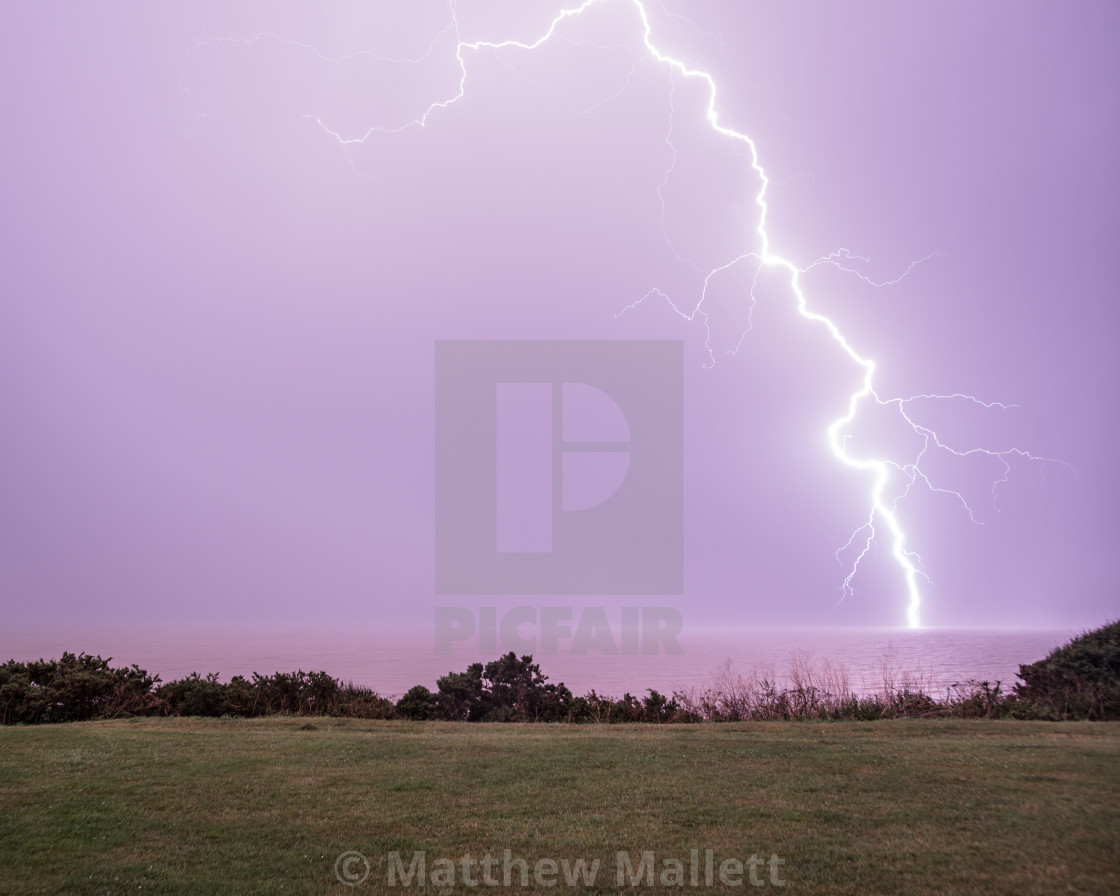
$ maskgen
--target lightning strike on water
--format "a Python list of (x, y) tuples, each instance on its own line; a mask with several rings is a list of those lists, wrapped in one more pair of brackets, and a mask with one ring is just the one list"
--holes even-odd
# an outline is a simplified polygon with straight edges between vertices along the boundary
[[(555, 37), (563, 24), (594, 6), (611, 3), (630, 5), (639, 18), (644, 52), (634, 64), (621, 90), (596, 105), (603, 105), (627, 87), (640, 63), (649, 58), (666, 67), (671, 77), (670, 106), (678, 78), (702, 82), (707, 91), (706, 119), (713, 131), (746, 149), (750, 167), (761, 186), (753, 197), (758, 216), (752, 232), (759, 246), (705, 272), (679, 255), (665, 232), (663, 190), (672, 176), (677, 152), (672, 141), (672, 115), (665, 139), (673, 159), (657, 189), (662, 205), (662, 232), (673, 254), (705, 277), (700, 295), (690, 310), (679, 307), (669, 295), (656, 286), (618, 313), (618, 317), (655, 295), (688, 321), (700, 316), (707, 330), (708, 367), (717, 361), (710, 343), (709, 317), (703, 306), (713, 277), (743, 262), (755, 266), (749, 305), (754, 309), (754, 287), (763, 268), (777, 271), (786, 278), (800, 316), (810, 324), (822, 327), (860, 373), (858, 387), (850, 394), (845, 411), (826, 428), (825, 435), (833, 456), (843, 465), (870, 478), (866, 519), (836, 554), (838, 560), (858, 543), (862, 544), (840, 586), (841, 599), (853, 593), (853, 582), (865, 557), (880, 540), (885, 541), (904, 582), (906, 619), (910, 628), (920, 628), (922, 600), (917, 580), (924, 575), (920, 557), (909, 548), (897, 509), (918, 482), (933, 492), (946, 494), (957, 499), (974, 522), (978, 522), (968, 501), (957, 491), (936, 486), (920, 465), (931, 450), (946, 451), (958, 457), (984, 455), (1000, 462), (1004, 474), (991, 486), (994, 505), (1000, 485), (1008, 480), (1013, 457), (1040, 463), (1053, 461), (1016, 448), (997, 450), (981, 448), (955, 449), (916, 420), (910, 407), (921, 400), (969, 402), (987, 408), (1005, 409), (1013, 405), (983, 401), (969, 394), (916, 395), (905, 398), (882, 398), (873, 387), (876, 363), (856, 350), (832, 318), (811, 309), (801, 285), (802, 275), (825, 264), (876, 288), (896, 284), (920, 264), (939, 255), (935, 252), (913, 262), (899, 276), (887, 281), (874, 281), (854, 265), (869, 260), (842, 248), (803, 267), (773, 251), (767, 227), (769, 179), (760, 162), (757, 147), (751, 137), (723, 123), (717, 109), (717, 83), (709, 73), (691, 67), (660, 49), (652, 40), (652, 27), (644, 0), (589, 0), (559, 11), (536, 41), (462, 41), (456, 11), (456, 0), (450, 0), (451, 23), (428, 46), (424, 56), (432, 54), (440, 37), (453, 31), (459, 71), (458, 90), (450, 97), (432, 102), (418, 117), (397, 126), (371, 126), (359, 136), (346, 137), (313, 114), (306, 115), (342, 146), (365, 143), (373, 134), (393, 135), (414, 127), (426, 127), (433, 115), (457, 103), (467, 94), (468, 54), (509, 49), (531, 52)], [(886, 458), (857, 456), (848, 450), (846, 430), (853, 424), (862, 406), (892, 406), (921, 441), (921, 447), (910, 461), (903, 464)], [(900, 474), (906, 486), (891, 495), (891, 481)]]

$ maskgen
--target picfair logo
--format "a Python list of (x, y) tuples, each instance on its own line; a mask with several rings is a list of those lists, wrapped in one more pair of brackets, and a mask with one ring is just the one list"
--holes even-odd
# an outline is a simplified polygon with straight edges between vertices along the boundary
[(442, 341), (436, 343), (436, 587), (437, 593), (488, 594), (675, 594), (683, 591), (683, 407), (682, 346), (680, 341)]

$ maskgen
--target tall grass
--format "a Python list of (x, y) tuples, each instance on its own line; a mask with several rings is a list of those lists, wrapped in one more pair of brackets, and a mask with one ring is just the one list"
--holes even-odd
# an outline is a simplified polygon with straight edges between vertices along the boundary
[(899, 669), (891, 657), (883, 657), (876, 680), (853, 686), (851, 675), (844, 667), (826, 659), (816, 663), (805, 653), (795, 653), (784, 676), (777, 676), (771, 668), (757, 668), (747, 673), (735, 671), (729, 659), (718, 667), (705, 685), (678, 690), (674, 695), (683, 715), (704, 721), (791, 720), (869, 720), (895, 718), (994, 717), (1013, 714), (999, 683), (968, 681), (950, 686), (943, 699), (934, 698), (932, 678), (929, 672)]

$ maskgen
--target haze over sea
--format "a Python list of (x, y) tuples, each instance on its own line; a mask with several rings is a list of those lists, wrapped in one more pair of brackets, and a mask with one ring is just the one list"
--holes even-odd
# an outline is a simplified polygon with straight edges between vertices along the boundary
[[(706, 684), (721, 665), (730, 660), (732, 671), (748, 674), (755, 671), (783, 678), (799, 654), (819, 669), (826, 661), (847, 671), (852, 688), (871, 691), (882, 687), (885, 670), (898, 682), (905, 676), (923, 685), (933, 696), (944, 695), (946, 687), (971, 679), (1003, 683), (1005, 691), (1015, 683), (1019, 665), (1036, 662), (1080, 630), (897, 629), (879, 628), (788, 629), (723, 627), (718, 630), (686, 629), (680, 636), (681, 655), (533, 654), (550, 681), (563, 682), (577, 695), (591, 690), (619, 697), (626, 691), (639, 696), (651, 688), (665, 693)], [(437, 678), (450, 671), (463, 671), (470, 663), (494, 658), (478, 653), (477, 647), (458, 647), (450, 653), (436, 653), (432, 633), (372, 633), (350, 630), (335, 632), (278, 632), (215, 630), (108, 630), (53, 628), (49, 630), (0, 633), (0, 660), (56, 659), (65, 651), (111, 657), (114, 665), (137, 665), (167, 681), (193, 673), (218, 673), (223, 682), (233, 676), (296, 671), (324, 671), (337, 678), (371, 687), (383, 696), (398, 697), (416, 683), (434, 689)]]

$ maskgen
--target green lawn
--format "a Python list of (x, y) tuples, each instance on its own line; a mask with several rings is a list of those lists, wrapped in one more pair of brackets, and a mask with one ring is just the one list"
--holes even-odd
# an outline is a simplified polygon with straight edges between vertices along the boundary
[[(0, 892), (5, 894), (238, 893), (357, 893), (417, 891), (418, 886), (388, 885), (389, 853), (398, 851), (407, 870), (415, 851), (424, 851), (429, 892), (617, 892), (617, 853), (622, 850), (636, 869), (645, 850), (654, 853), (654, 886), (623, 884), (626, 892), (723, 891), (877, 894), (1120, 893), (1120, 723), (1049, 723), (917, 720), (870, 723), (756, 723), (678, 726), (510, 726), (274, 718), (259, 720), (143, 720), (0, 729)], [(520, 865), (512, 864), (512, 886), (466, 886), (460, 859), (494, 857), (490, 878), (501, 883), (506, 849), (529, 867), (529, 887), (520, 887)], [(547, 860), (600, 859), (594, 886), (545, 885), (550, 878)], [(336, 878), (336, 860), (348, 850), (363, 854), (372, 871), (356, 888)], [(743, 862), (742, 887), (721, 886), (717, 875), (723, 860)], [(684, 887), (661, 887), (658, 876), (677, 860), (683, 865)], [(440, 887), (441, 859), (455, 859), (454, 888)], [(776, 887), (769, 864), (757, 864), (752, 887), (748, 864), (753, 854), (762, 863), (779, 856)], [(705, 851), (713, 850), (714, 886), (705, 885)], [(358, 876), (366, 869), (360, 856), (338, 868)], [(698, 850), (697, 886), (691, 885), (692, 850)], [(482, 880), (479, 866), (467, 866), (467, 877)]]

